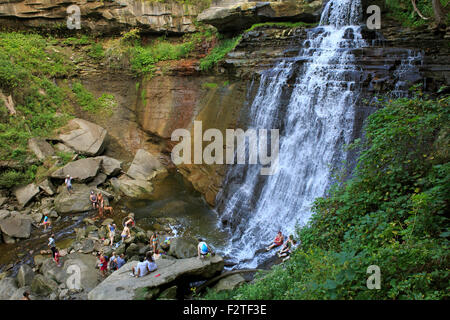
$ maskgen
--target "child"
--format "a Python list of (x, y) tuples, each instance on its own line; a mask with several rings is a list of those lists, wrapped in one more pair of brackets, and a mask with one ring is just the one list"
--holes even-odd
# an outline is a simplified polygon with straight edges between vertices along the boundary
[(59, 268), (60, 266), (61, 268), (61, 265), (59, 261), (60, 255), (58, 248), (55, 248), (54, 256), (54, 260)]
[(48, 230), (47, 229), (47, 225), (50, 229), (51, 227), (51, 222), (48, 216), (46, 215), (45, 214), (44, 219), (41, 225), (45, 226), (44, 227), (44, 231)]

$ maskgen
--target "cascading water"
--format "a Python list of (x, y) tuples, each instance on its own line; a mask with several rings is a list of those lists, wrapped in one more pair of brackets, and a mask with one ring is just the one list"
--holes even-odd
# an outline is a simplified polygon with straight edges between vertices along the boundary
[[(221, 222), (226, 221), (231, 237), (229, 245), (222, 253), (242, 267), (254, 267), (274, 253), (262, 253), (264, 247), (271, 243), (277, 231), (281, 230), (286, 235), (294, 232), (296, 224), (304, 225), (310, 216), (312, 203), (316, 197), (323, 196), (332, 181), (332, 169), (346, 160), (347, 155), (343, 146), (351, 142), (354, 118), (354, 108), (360, 92), (359, 83), (361, 71), (354, 63), (355, 58), (351, 51), (367, 45), (361, 36), (360, 27), (362, 15), (361, 0), (330, 0), (324, 9), (319, 27), (310, 30), (298, 57), (281, 61), (276, 67), (263, 73), (260, 80), (259, 88), (250, 108), (250, 128), (259, 129), (280, 128), (279, 170), (274, 176), (260, 176), (260, 165), (236, 165), (228, 172), (226, 184), (229, 189), (224, 191), (222, 199)], [(295, 83), (287, 103), (282, 99), (291, 78), (296, 75)], [(300, 64), (300, 70), (296, 70)]]

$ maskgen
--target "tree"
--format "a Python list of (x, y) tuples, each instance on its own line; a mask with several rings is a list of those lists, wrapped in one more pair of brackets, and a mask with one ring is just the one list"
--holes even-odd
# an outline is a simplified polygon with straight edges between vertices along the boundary
[[(446, 24), (446, 17), (447, 9), (443, 7), (442, 3), (438, 0), (432, 0), (432, 4), (434, 15), (435, 27), (438, 28), (445, 28)], [(431, 17), (426, 17), (421, 13), (416, 4), (416, 0), (411, 0), (414, 10), (421, 18), (425, 20), (429, 20), (430, 18)]]

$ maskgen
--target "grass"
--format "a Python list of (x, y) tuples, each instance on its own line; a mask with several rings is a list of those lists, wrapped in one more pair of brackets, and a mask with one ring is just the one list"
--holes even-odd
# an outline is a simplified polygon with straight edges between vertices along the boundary
[(203, 71), (207, 71), (213, 68), (219, 61), (223, 60), (226, 55), (235, 48), (243, 36), (241, 35), (230, 39), (224, 39), (219, 42), (211, 51), (207, 56), (200, 60), (200, 69)]
[(117, 105), (114, 95), (105, 93), (101, 95), (97, 100), (93, 94), (89, 91), (79, 82), (74, 82), (72, 85), (72, 90), (75, 95), (77, 102), (83, 110), (92, 114), (102, 114), (110, 116), (113, 114), (114, 110)]

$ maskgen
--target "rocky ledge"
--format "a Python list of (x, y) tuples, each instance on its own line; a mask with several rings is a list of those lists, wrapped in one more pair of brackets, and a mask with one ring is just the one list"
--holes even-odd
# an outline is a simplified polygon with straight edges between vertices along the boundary
[(68, 30), (66, 25), (68, 16), (67, 8), (72, 5), (79, 5), (81, 17), (81, 29), (88, 32), (105, 33), (114, 33), (134, 27), (138, 27), (143, 31), (157, 33), (183, 33), (196, 31), (193, 21), (196, 15), (204, 8), (196, 6), (183, 4), (175, 1), (162, 2), (141, 0), (101, 1), (70, 0), (66, 1), (40, 0), (36, 1), (14, 0), (0, 0), (0, 20), (2, 26), (15, 29), (34, 28), (53, 30)]
[(242, 1), (235, 2), (231, 1), (221, 1), (200, 13), (196, 19), (200, 22), (210, 24), (217, 28), (220, 32), (235, 32), (244, 30), (256, 23), (271, 21), (292, 21), (317, 22), (320, 16), (324, 0), (311, 0), (309, 1), (254, 1), (250, 2)]

